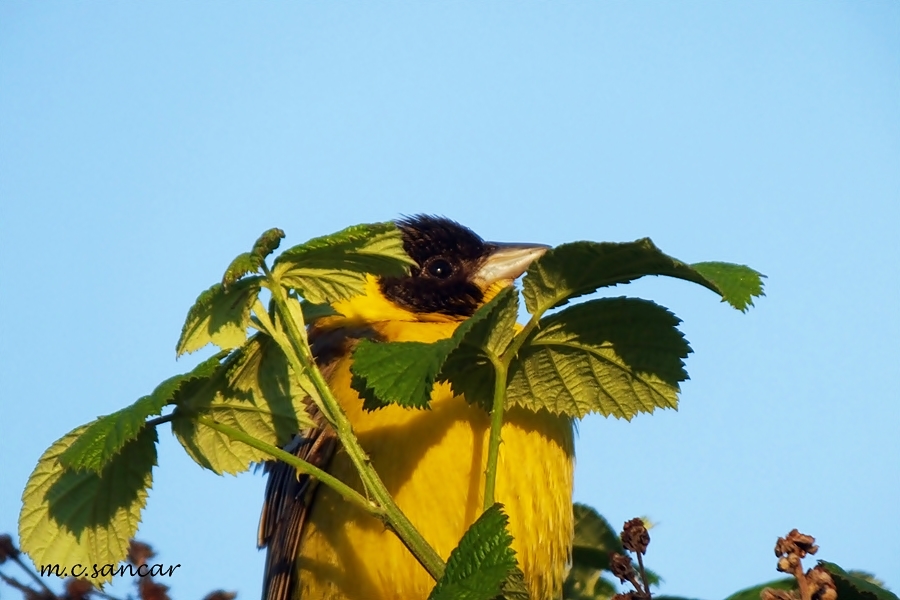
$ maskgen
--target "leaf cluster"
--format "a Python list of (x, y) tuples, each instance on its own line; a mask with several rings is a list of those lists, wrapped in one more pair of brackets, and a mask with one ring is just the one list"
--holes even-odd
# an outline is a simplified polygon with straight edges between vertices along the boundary
[[(177, 355), (193, 352), (214, 343), (221, 351), (196, 366), (190, 372), (172, 377), (129, 406), (77, 428), (60, 438), (41, 457), (24, 490), (20, 526), (21, 544), (36, 563), (116, 563), (125, 557), (129, 540), (136, 531), (157, 460), (157, 426), (168, 423), (188, 454), (200, 465), (215, 472), (235, 474), (272, 457), (264, 448), (281, 448), (301, 429), (312, 424), (306, 400), (311, 388), (306, 373), (291, 364), (278, 341), (284, 338), (283, 322), (262, 308), (258, 294), (273, 280), (265, 260), (277, 248), (285, 234), (274, 228), (262, 234), (251, 250), (232, 260), (221, 281), (202, 292), (188, 313), (176, 349)], [(291, 316), (301, 323), (330, 313), (326, 304), (362, 291), (366, 273), (400, 274), (411, 261), (403, 251), (399, 232), (392, 223), (351, 227), (332, 236), (318, 238), (285, 251), (273, 264), (283, 286), (323, 305), (291, 299)], [(237, 434), (254, 444), (235, 440)], [(222, 427), (237, 433), (223, 434)]]
[(665, 308), (650, 301), (626, 297), (593, 299), (565, 307), (573, 300), (603, 288), (623, 284), (647, 275), (672, 277), (696, 283), (717, 293), (723, 301), (744, 312), (753, 302), (753, 298), (762, 295), (762, 275), (749, 267), (719, 262), (688, 264), (664, 254), (648, 238), (626, 243), (577, 242), (554, 247), (533, 263), (523, 279), (523, 295), (530, 319), (525, 328), (517, 327), (518, 294), (508, 288), (482, 307), (448, 339), (431, 344), (408, 342), (359, 344), (354, 357), (353, 384), (370, 410), (392, 403), (415, 408), (427, 408), (433, 384), (448, 381), (455, 393), (489, 409), (495, 394), (498, 369), (506, 375), (505, 394), (507, 406), (517, 406), (580, 418), (592, 412), (626, 419), (661, 408), (677, 408), (680, 383), (688, 378), (683, 361), (692, 350), (677, 326), (681, 321)]
[[(404, 275), (413, 263), (404, 251), (400, 231), (391, 223), (355, 226), (293, 247), (267, 262), (285, 234), (272, 228), (230, 263), (221, 280), (202, 292), (189, 311), (175, 349), (178, 356), (215, 344), (221, 351), (187, 373), (169, 379), (129, 406), (71, 431), (45, 451), (27, 485), (20, 522), (21, 544), (36, 562), (116, 563), (123, 558), (138, 524), (156, 464), (157, 427), (167, 422), (193, 461), (217, 473), (239, 473), (256, 463), (286, 454), (279, 450), (297, 431), (313, 425), (309, 410), (311, 401), (340, 434), (346, 450), (365, 463), (350, 431), (322, 396), (328, 394), (306, 341), (305, 324), (334, 313), (333, 304), (364, 292), (374, 277)], [(687, 378), (683, 362), (691, 349), (677, 327), (680, 321), (668, 310), (649, 301), (630, 298), (599, 298), (571, 305), (573, 299), (648, 275), (665, 275), (701, 284), (742, 312), (762, 293), (761, 275), (748, 267), (723, 263), (686, 264), (662, 253), (649, 239), (622, 244), (577, 242), (556, 247), (534, 262), (523, 281), (523, 296), (530, 318), (524, 328), (516, 324), (520, 296), (513, 287), (504, 288), (445, 339), (431, 344), (360, 342), (355, 352), (351, 376), (366, 409), (375, 410), (387, 404), (427, 409), (434, 384), (448, 382), (454, 393), (500, 416), (505, 405), (577, 417), (593, 412), (629, 419), (638, 413), (677, 406), (679, 383)], [(429, 599), (522, 598), (525, 590), (500, 504), (487, 507), (458, 544)], [(597, 521), (600, 515), (583, 513), (580, 518), (595, 530), (576, 545), (576, 574), (593, 580), (592, 594), (597, 592), (602, 561)], [(403, 516), (361, 471), (368, 491), (377, 495), (379, 515), (391, 514), (393, 530), (404, 536)], [(338, 481), (328, 483), (366, 507), (372, 503)], [(267, 308), (259, 297), (266, 288), (272, 298)], [(485, 498), (493, 498), (492, 482), (487, 479)], [(491, 445), (499, 447), (499, 431)]]

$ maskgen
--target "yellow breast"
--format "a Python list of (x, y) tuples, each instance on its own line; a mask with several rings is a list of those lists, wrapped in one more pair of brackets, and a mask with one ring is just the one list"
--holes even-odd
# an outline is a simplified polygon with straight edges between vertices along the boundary
[[(482, 408), (470, 406), (462, 397), (454, 397), (447, 384), (435, 386), (430, 410), (410, 410), (393, 405), (373, 412), (363, 412), (361, 400), (350, 386), (350, 358), (345, 356), (336, 366), (329, 381), (380, 476), (400, 507), (445, 560), (481, 511), (490, 419)], [(566, 563), (571, 550), (572, 526), (573, 431), (569, 419), (511, 408), (506, 414), (499, 459), (496, 498), (505, 505), (519, 565), (523, 569), (534, 600), (546, 600), (559, 597)], [(426, 598), (435, 583), (397, 538), (379, 523), (322, 485), (307, 523), (297, 564), (301, 597), (330, 600), (413, 600)], [(458, 323), (382, 322), (374, 326), (386, 340), (432, 342), (450, 336)], [(356, 471), (346, 456), (338, 452), (329, 471), (361, 489)]]

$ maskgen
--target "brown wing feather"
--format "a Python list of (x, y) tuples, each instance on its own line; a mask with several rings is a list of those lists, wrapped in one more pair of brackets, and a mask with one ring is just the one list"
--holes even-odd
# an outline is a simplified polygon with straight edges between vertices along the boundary
[[(263, 600), (291, 600), (294, 575), (294, 562), (298, 552), (303, 526), (313, 502), (318, 481), (306, 475), (297, 476), (294, 468), (280, 461), (271, 461), (266, 466), (269, 476), (259, 530), (259, 545), (268, 547), (264, 573)], [(335, 450), (337, 440), (333, 430), (322, 421), (323, 426), (308, 429), (297, 435), (285, 450), (320, 468), (326, 468)]]
[[(318, 482), (307, 475), (298, 475), (292, 467), (280, 461), (268, 461), (265, 466), (268, 478), (258, 534), (258, 547), (267, 549), (262, 596), (262, 600), (292, 600), (295, 583), (295, 560), (299, 550), (304, 524), (315, 500)], [(314, 404), (309, 403), (309, 412), (315, 425), (298, 433), (284, 449), (298, 457), (322, 469), (327, 469), (338, 443), (336, 435)], [(350, 352), (361, 337), (374, 337), (370, 329), (344, 329), (325, 331), (310, 328), (309, 339), (317, 364), (327, 379), (338, 358)]]

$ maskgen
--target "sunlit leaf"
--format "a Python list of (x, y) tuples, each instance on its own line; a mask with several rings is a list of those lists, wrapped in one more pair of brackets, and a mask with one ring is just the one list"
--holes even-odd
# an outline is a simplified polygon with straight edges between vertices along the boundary
[(276, 227), (264, 232), (256, 241), (251, 251), (240, 254), (234, 259), (226, 270), (222, 280), (222, 285), (227, 289), (246, 274), (259, 272), (267, 257), (280, 245), (280, 241), (284, 238), (284, 232)]
[(247, 330), (250, 324), (250, 310), (259, 292), (262, 278), (257, 276), (243, 278), (227, 288), (220, 284), (215, 284), (201, 294), (187, 315), (176, 349), (177, 355), (193, 352), (211, 343), (225, 350), (236, 348), (243, 344), (247, 337)]
[(25, 488), (19, 522), (20, 546), (37, 565), (116, 564), (125, 559), (129, 546), (129, 540), (136, 532), (152, 480), (152, 469), (156, 464), (156, 446), (157, 436), (155, 428), (145, 427), (132, 439), (125, 444), (100, 472), (67, 470), (59, 460), (61, 454), (87, 428), (82, 425), (56, 442), (42, 455)]
[(148, 417), (160, 414), (167, 404), (177, 402), (180, 395), (189, 394), (212, 376), (219, 367), (221, 353), (204, 361), (188, 373), (174, 376), (159, 384), (150, 395), (141, 398), (131, 405), (114, 413), (99, 418), (88, 426), (58, 458), (64, 466), (74, 469), (88, 469), (99, 473), (128, 442), (138, 436), (145, 426)]
[(353, 226), (331, 235), (317, 238), (284, 251), (275, 261), (273, 271), (282, 284), (297, 291), (307, 301), (317, 304), (327, 304), (363, 293), (367, 274), (383, 276), (399, 276), (405, 274), (414, 262), (405, 253), (400, 231), (392, 222)]
[(267, 336), (258, 334), (228, 358), (217, 373), (207, 384), (176, 407), (173, 431), (188, 453), (198, 464), (215, 472), (235, 474), (249, 468), (252, 463), (269, 459), (268, 455), (196, 421), (193, 417), (198, 414), (206, 415), (218, 422), (244, 432), (260, 440), (279, 447), (287, 443), (297, 431), (312, 423), (307, 411), (306, 395), (278, 345)]

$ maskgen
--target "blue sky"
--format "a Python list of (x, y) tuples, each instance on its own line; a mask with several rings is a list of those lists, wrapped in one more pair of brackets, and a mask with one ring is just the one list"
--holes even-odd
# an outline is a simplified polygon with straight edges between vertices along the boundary
[[(793, 527), (818, 537), (822, 559), (870, 570), (900, 590), (900, 395), (897, 390), (900, 278), (900, 4), (895, 2), (491, 3), (41, 3), (7, 0), (0, 7), (0, 304), (4, 318), (0, 340), (0, 531), (15, 532), (21, 491), (41, 451), (70, 429), (131, 402), (171, 374), (189, 369), (201, 356), (174, 361), (174, 344), (193, 299), (268, 226), (284, 228), (291, 244), (350, 225), (420, 212), (446, 214), (494, 240), (557, 243), (579, 239), (625, 241), (649, 235), (666, 252), (687, 261), (724, 260), (749, 264), (767, 275), (767, 296), (744, 316), (699, 287), (673, 280), (640, 281), (612, 292), (652, 298), (684, 319), (683, 329), (693, 348), (679, 409), (621, 422), (590, 416), (580, 425), (575, 496), (617, 523), (640, 514), (656, 522), (647, 563), (666, 578), (662, 592), (712, 600), (775, 576), (774, 541)], [(264, 481), (260, 475), (220, 478), (197, 467), (163, 430), (159, 464), (138, 537), (158, 546), (160, 562), (183, 564), (168, 583), (176, 599), (198, 598), (214, 588), (234, 590), (244, 599), (258, 596), (263, 558), (254, 545)]]

